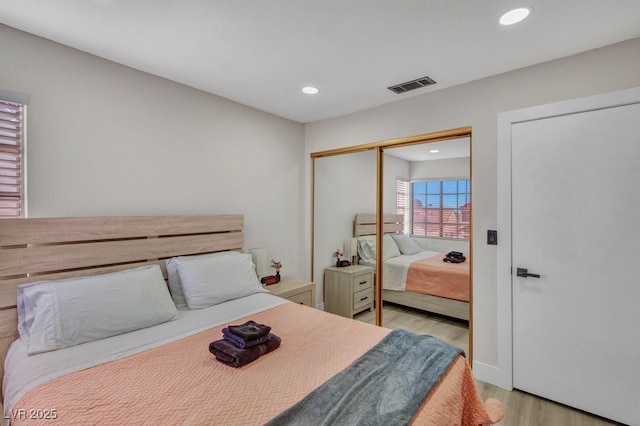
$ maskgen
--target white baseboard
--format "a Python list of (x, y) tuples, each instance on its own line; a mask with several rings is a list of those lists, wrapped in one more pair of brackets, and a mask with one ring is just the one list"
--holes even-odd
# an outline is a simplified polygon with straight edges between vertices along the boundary
[(476, 361), (473, 361), (473, 373), (475, 378), (481, 381), (491, 384), (495, 386), (499, 386), (499, 369), (495, 366)]

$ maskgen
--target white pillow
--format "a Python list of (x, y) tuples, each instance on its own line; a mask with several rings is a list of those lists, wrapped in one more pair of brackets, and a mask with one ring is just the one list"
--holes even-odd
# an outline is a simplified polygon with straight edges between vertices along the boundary
[(424, 250), (409, 236), (404, 234), (393, 234), (392, 237), (400, 251), (404, 255), (411, 255), (416, 254)]
[(383, 259), (386, 260), (390, 258), (396, 257), (402, 255), (398, 247), (393, 239), (390, 234), (385, 234), (383, 238), (384, 238), (383, 243), (384, 250), (383, 255)]
[(218, 253), (190, 256), (180, 256), (165, 260), (166, 269), (167, 267), (168, 282), (171, 295), (177, 308), (179, 309), (187, 307), (187, 303), (183, 292), (181, 283), (177, 268), (176, 260), (185, 261), (194, 261), (201, 258), (214, 256), (218, 257), (223, 256), (236, 255), (240, 255), (241, 253), (234, 251), (227, 251)]
[(177, 310), (172, 300), (158, 264), (113, 273), (91, 276), (25, 284), (18, 287), (17, 301), (18, 307), (18, 331), (30, 354), (55, 350), (152, 326), (171, 320), (176, 316)]
[(175, 259), (183, 291), (188, 307), (192, 309), (199, 309), (218, 304), (230, 300), (261, 292), (267, 292), (258, 281), (255, 268), (250, 254), (240, 254), (236, 256), (207, 256), (195, 260)]
[(365, 236), (358, 238), (358, 252), (360, 259), (364, 262), (368, 264), (374, 264), (376, 261), (376, 254), (375, 249), (376, 243), (375, 236)]
[[(366, 263), (375, 263), (376, 257), (376, 236), (365, 236), (359, 238), (359, 255)], [(401, 255), (400, 250), (389, 234), (385, 234), (383, 242), (384, 247), (383, 260), (399, 256)]]

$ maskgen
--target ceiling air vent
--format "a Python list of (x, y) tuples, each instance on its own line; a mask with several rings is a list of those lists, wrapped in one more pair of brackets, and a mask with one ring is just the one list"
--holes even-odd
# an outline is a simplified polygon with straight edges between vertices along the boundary
[(435, 84), (437, 83), (434, 80), (427, 76), (420, 78), (400, 84), (395, 85), (387, 88), (390, 90), (398, 94), (404, 93), (413, 90)]

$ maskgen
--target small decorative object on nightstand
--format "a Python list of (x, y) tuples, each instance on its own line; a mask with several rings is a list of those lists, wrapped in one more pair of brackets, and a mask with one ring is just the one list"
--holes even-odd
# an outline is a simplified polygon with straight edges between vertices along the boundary
[(276, 280), (278, 283), (281, 281), (280, 270), (282, 267), (282, 262), (278, 261), (276, 261), (272, 259), (271, 262), (271, 267), (275, 269), (276, 271), (276, 276), (275, 274)]
[(341, 261), (343, 254), (343, 252), (339, 249), (338, 249), (333, 253), (333, 257), (336, 258), (336, 265), (337, 267), (341, 267)]
[(324, 279), (325, 311), (351, 318), (356, 314), (365, 310), (371, 310), (373, 307), (374, 269), (368, 266), (356, 265), (342, 267), (330, 267), (325, 269)]
[(281, 281), (277, 284), (269, 285), (267, 288), (269, 292), (275, 295), (306, 306), (315, 307), (315, 284), (309, 281), (288, 277), (282, 277)]

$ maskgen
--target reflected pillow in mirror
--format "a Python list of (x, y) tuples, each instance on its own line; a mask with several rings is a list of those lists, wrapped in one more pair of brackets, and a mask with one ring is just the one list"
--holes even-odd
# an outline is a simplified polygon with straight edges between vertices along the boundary
[(385, 234), (383, 238), (383, 248), (384, 250), (383, 255), (383, 259), (386, 260), (390, 258), (396, 257), (401, 255), (401, 252), (390, 234)]
[(411, 255), (416, 254), (424, 250), (409, 236), (404, 234), (393, 234), (392, 237), (398, 247), (400, 251), (403, 255)]
[[(376, 259), (376, 236), (365, 236), (359, 238), (359, 254), (362, 260), (370, 264), (374, 264)], [(383, 256), (383, 260), (399, 256), (402, 254), (390, 234), (385, 234), (383, 242), (384, 249)]]

